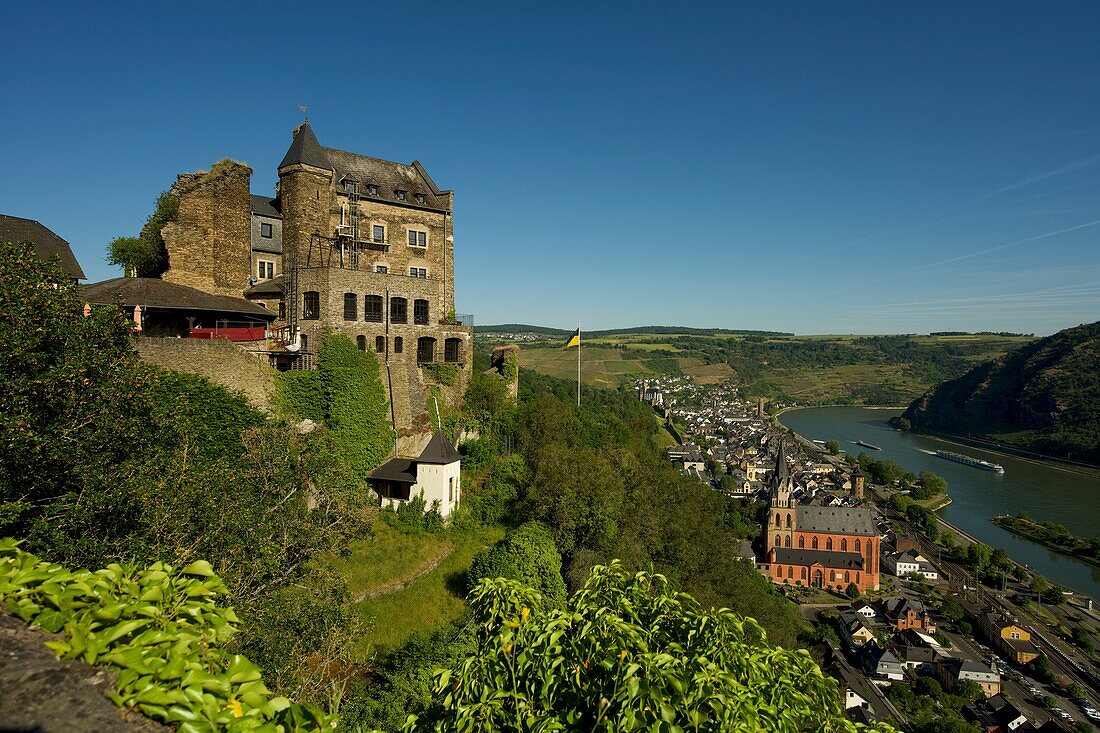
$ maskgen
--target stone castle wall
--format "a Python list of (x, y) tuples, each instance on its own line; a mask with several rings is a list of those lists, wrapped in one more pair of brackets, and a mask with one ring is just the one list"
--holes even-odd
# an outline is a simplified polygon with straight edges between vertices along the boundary
[(201, 375), (229, 389), (243, 392), (252, 404), (265, 411), (270, 410), (274, 386), (273, 371), (262, 358), (231, 342), (217, 339), (211, 340), (139, 337), (135, 345), (141, 360), (172, 370)]
[(163, 276), (164, 280), (196, 288), (214, 294), (240, 297), (249, 284), (251, 231), (250, 180), (252, 170), (247, 165), (224, 160), (207, 171), (180, 175), (171, 190), (179, 199), (179, 208), (175, 219), (163, 228), (162, 233), (168, 253), (169, 267)]

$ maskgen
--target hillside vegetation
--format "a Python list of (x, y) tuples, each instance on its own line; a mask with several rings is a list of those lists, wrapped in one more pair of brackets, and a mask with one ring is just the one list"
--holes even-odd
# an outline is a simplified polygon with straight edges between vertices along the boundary
[(1100, 326), (1100, 322), (1065, 330), (1027, 345), (1009, 354), (984, 362), (960, 377), (945, 382), (913, 402), (903, 415), (915, 429), (980, 435), (1019, 447), (1077, 460), (1100, 463)]
[[(749, 395), (802, 404), (849, 404), (896, 405), (908, 403), (935, 384), (962, 375), (977, 363), (1002, 355), (1030, 341), (1030, 337), (1006, 334), (959, 334), (883, 336), (799, 336), (748, 334), (717, 330), (704, 333), (635, 330), (630, 333), (583, 332), (581, 381), (591, 385), (613, 388), (638, 378), (687, 374), (702, 384), (735, 379)], [(526, 368), (564, 379), (576, 378), (576, 352), (562, 350), (562, 337), (537, 336), (521, 342), (521, 364)], [(500, 341), (486, 335), (481, 339), (491, 344)]]

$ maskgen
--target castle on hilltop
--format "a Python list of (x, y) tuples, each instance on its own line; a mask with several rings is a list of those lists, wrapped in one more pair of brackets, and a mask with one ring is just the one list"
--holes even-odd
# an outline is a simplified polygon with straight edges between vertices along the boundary
[(178, 201), (177, 213), (160, 231), (169, 257), (161, 288), (181, 286), (265, 309), (271, 314), (264, 343), (247, 345), (248, 350), (265, 354), (275, 369), (311, 369), (324, 330), (347, 334), (362, 350), (376, 353), (392, 408), (395, 427), (410, 432), (422, 431), (433, 388), (446, 399), (456, 400), (467, 382), (472, 358), (472, 318), (455, 314), (453, 191), (440, 189), (419, 161), (403, 164), (322, 146), (307, 121), (294, 130), (292, 142), (278, 167), (279, 179), (274, 197), (255, 195), (250, 190), (251, 167), (225, 159), (206, 171), (179, 175), (170, 192)]
[(765, 561), (770, 579), (777, 584), (843, 590), (853, 583), (861, 591), (878, 590), (880, 578), (880, 538), (871, 510), (865, 507), (836, 507), (797, 505), (793, 498), (793, 488), (785, 448), (781, 442), (768, 486), (770, 506), (764, 528)]

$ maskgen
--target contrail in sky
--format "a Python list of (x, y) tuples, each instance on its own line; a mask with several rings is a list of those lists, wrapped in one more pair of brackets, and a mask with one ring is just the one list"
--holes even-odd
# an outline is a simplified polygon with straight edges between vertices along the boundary
[[(992, 247), (951, 258), (909, 268), (905, 271), (910, 272), (921, 271), (976, 257), (1023, 244), (1042, 240), (1091, 227), (1100, 224), (1100, 219), (1089, 222), (1002, 244)], [(852, 286), (833, 291), (837, 293), (863, 287), (867, 285), (894, 279), (894, 275), (864, 281)]]

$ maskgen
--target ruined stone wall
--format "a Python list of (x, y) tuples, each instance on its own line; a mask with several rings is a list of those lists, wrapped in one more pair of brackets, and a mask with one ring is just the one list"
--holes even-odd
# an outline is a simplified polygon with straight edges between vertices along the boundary
[(251, 169), (246, 165), (231, 161), (221, 161), (208, 171), (180, 175), (171, 190), (179, 199), (179, 208), (175, 219), (163, 228), (162, 233), (168, 253), (169, 267), (163, 276), (164, 280), (196, 288), (210, 293), (239, 297), (249, 285), (250, 270), (251, 210), (249, 197)]
[(141, 360), (172, 370), (201, 375), (232, 390), (243, 392), (252, 404), (265, 411), (270, 410), (274, 387), (273, 370), (260, 357), (229, 341), (215, 339), (211, 340), (139, 337), (135, 344)]

